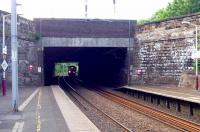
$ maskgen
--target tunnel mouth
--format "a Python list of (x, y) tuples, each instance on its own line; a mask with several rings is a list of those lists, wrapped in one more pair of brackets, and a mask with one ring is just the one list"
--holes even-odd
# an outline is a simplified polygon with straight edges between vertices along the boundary
[(44, 85), (46, 86), (55, 84), (59, 84), (58, 83), (59, 76), (55, 76), (55, 65), (56, 63), (77, 62), (79, 66), (79, 73), (77, 77), (81, 80), (88, 83), (101, 85), (106, 86), (117, 86), (126, 85), (127, 83), (128, 69), (127, 48), (115, 47), (45, 47), (43, 52), (44, 76)]

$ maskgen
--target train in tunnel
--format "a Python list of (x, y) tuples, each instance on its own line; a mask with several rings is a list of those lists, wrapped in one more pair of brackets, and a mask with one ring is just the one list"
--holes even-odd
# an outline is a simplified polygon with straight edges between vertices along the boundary
[(64, 76), (66, 76), (72, 78), (77, 77), (79, 74), (79, 66), (78, 62), (63, 62), (59, 63), (55, 63), (55, 67), (54, 74), (55, 77)]
[(73, 66), (68, 66), (68, 77), (73, 78), (77, 76), (77, 66), (71, 65)]

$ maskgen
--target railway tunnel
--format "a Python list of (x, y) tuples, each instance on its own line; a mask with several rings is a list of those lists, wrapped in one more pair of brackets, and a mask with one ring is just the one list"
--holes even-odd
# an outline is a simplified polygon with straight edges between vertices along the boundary
[(58, 47), (54, 48), (45, 48), (44, 51), (44, 75), (45, 85), (49, 85), (58, 83), (58, 79), (55, 75), (55, 63), (62, 62), (78, 62), (79, 66), (79, 74), (78, 78), (86, 82), (93, 83), (95, 83), (105, 85), (115, 85), (119, 84), (126, 83), (127, 79), (127, 58), (126, 60), (127, 54), (127, 48), (112, 48), (108, 47), (104, 48), (86, 48), (68, 47), (60, 48), (62, 47)]
[(79, 66), (79, 78), (84, 81), (103, 85), (123, 85), (127, 84), (129, 73), (129, 69), (132, 62), (130, 50), (134, 43), (134, 35), (136, 22), (131, 20), (111, 20), (89, 19), (90, 20), (82, 19), (35, 19), (36, 27), (36, 31), (40, 33), (42, 37), (40, 42), (42, 46), (43, 50), (43, 77), (44, 85), (49, 85), (58, 83), (58, 79), (55, 75), (55, 63), (64, 62), (78, 62)]

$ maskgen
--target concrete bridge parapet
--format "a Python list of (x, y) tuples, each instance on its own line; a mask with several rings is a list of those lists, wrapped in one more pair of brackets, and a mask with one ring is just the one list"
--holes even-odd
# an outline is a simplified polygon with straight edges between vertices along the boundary
[[(45, 47), (129, 47), (129, 38), (70, 38), (48, 37), (43, 37), (42, 40), (42, 46)], [(133, 38), (130, 39), (133, 41)]]

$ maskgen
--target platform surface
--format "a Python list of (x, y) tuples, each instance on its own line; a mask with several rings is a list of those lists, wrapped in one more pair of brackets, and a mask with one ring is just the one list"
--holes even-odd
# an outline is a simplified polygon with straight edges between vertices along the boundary
[(99, 132), (98, 128), (84, 115), (81, 111), (70, 99), (59, 87), (60, 86), (51, 86), (56, 100), (59, 107), (63, 116), (70, 131), (89, 132)]
[(149, 93), (153, 94), (167, 97), (177, 99), (200, 104), (200, 90), (190, 89), (185, 88), (181, 88), (174, 86), (124, 86), (124, 88), (132, 89), (137, 91), (146, 92), (144, 93)]
[(11, 104), (11, 90), (8, 90), (6, 96), (0, 96), (0, 132), (84, 132), (98, 132), (99, 130), (79, 109), (66, 95), (58, 86), (52, 86), (50, 87), (33, 87), (19, 88), (19, 95), (20, 103), (19, 107), (20, 111), (18, 112), (13, 112)]

